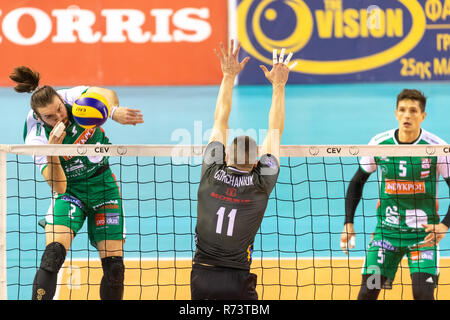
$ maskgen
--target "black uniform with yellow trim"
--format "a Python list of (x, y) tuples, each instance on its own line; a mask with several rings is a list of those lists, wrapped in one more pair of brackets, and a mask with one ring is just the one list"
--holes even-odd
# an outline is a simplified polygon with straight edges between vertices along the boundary
[(196, 240), (196, 249), (191, 277), (191, 291), (193, 299), (248, 299), (257, 298), (256, 288), (256, 276), (249, 273), (252, 257), (254, 239), (262, 221), (267, 205), (269, 197), (277, 181), (280, 166), (276, 158), (268, 154), (263, 155), (252, 172), (242, 171), (225, 164), (225, 147), (222, 143), (214, 141), (207, 146), (203, 159), (201, 179), (198, 191), (198, 198), (197, 223), (195, 232)]

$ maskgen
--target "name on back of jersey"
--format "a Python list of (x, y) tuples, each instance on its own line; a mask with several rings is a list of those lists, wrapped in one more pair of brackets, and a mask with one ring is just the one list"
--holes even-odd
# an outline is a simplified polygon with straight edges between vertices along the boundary
[(250, 186), (254, 185), (253, 181), (253, 177), (254, 176), (250, 175), (237, 176), (229, 174), (220, 168), (214, 175), (214, 178), (219, 181), (229, 185), (236, 188), (238, 187), (245, 186)]

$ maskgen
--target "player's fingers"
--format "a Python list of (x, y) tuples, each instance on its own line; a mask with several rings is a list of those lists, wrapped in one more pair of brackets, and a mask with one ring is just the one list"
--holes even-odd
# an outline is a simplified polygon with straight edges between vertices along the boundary
[(290, 70), (294, 69), (295, 67), (298, 63), (296, 60), (295, 62), (288, 67)]
[(284, 63), (286, 66), (287, 66), (291, 59), (293, 55), (293, 54), (291, 51), (285, 60)]
[(283, 63), (284, 62), (285, 48), (282, 48), (280, 54), (278, 61), (279, 63)]
[(353, 249), (355, 246), (355, 237), (353, 236), (351, 236), (349, 241), (348, 243), (348, 247)]
[(423, 244), (422, 244), (418, 246), (419, 248), (422, 247), (429, 247), (435, 245), (436, 242), (434, 236), (431, 234), (430, 234), (424, 238)]
[(132, 118), (127, 120), (126, 119), (126, 124), (133, 124), (144, 123), (144, 120), (141, 118)]
[(429, 225), (423, 225), (423, 226), (425, 230), (425, 232), (429, 232), (428, 233), (436, 231), (435, 230), (435, 225), (431, 225), (433, 224)]
[(353, 249), (355, 246), (355, 237), (354, 235), (350, 235), (346, 233), (343, 233), (341, 236), (340, 242), (340, 246), (343, 251), (347, 253), (348, 249)]
[(218, 50), (214, 48), (213, 50), (216, 55), (219, 59), (220, 61), (222, 58), (218, 51), (216, 51)]
[(226, 53), (225, 48), (222, 42), (219, 43), (221, 44), (219, 44), (222, 55), (222, 57), (226, 57)]
[(123, 108), (123, 110), (124, 110), (128, 113), (136, 113), (141, 112), (139, 111), (141, 110), (128, 107), (122, 106), (119, 108)]
[(233, 54), (234, 57), (238, 57), (237, 56), (240, 50), (241, 46), (241, 45), (242, 44), (238, 43), (236, 48)]
[(273, 49), (273, 65), (277, 64), (278, 63), (277, 54), (277, 49)]
[(129, 115), (136, 117), (142, 117), (142, 114), (140, 110), (133, 109), (129, 109), (128, 112)]
[(243, 68), (244, 68), (247, 63), (250, 59), (250, 57), (245, 57), (247, 58), (244, 58), (240, 64), (242, 69)]
[(127, 117), (127, 121), (130, 123), (143, 123), (143, 117), (139, 115), (131, 115)]
[(269, 72), (267, 68), (263, 65), (260, 65), (260, 67), (266, 76), (270, 73)]
[(347, 245), (347, 241), (345, 240), (344, 242), (342, 238), (341, 237), (340, 246), (341, 250), (346, 254), (348, 254)]
[(230, 45), (228, 49), (228, 56), (231, 56), (233, 54), (234, 46), (234, 39), (231, 39), (230, 41)]

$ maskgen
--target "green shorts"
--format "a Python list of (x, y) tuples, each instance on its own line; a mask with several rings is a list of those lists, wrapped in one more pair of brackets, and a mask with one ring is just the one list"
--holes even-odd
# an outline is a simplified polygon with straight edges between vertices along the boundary
[(69, 186), (66, 193), (57, 195), (52, 199), (52, 203), (46, 217), (46, 223), (52, 225), (63, 225), (69, 227), (76, 235), (83, 225), (86, 217), (88, 221), (88, 234), (91, 244), (95, 247), (98, 242), (104, 240), (122, 240), (125, 238), (124, 225), (124, 219), (121, 196), (114, 176), (109, 170), (98, 177), (89, 179), (89, 182), (73, 184)]
[(370, 244), (369, 245), (362, 271), (362, 274), (380, 274), (386, 277), (391, 281), (393, 281), (399, 265), (405, 254), (408, 259), (408, 263), (411, 274), (419, 272), (439, 276), (439, 250), (437, 246), (417, 248), (413, 247), (425, 239), (426, 234), (422, 233), (412, 239), (393, 237), (388, 237), (376, 231)]

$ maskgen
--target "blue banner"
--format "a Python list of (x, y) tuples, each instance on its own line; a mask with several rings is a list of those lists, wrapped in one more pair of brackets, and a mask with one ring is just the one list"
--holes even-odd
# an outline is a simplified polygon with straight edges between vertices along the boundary
[(268, 66), (272, 65), (272, 50), (286, 48), (286, 52), (294, 52), (291, 62), (298, 61), (290, 76), (289, 83), (320, 83), (398, 81), (435, 81), (450, 80), (450, 0), (238, 0), (236, 12), (237, 26), (237, 36), (242, 48), (239, 57), (251, 56), (250, 60), (238, 79), (240, 84), (259, 84), (268, 83), (258, 66), (262, 64)]

